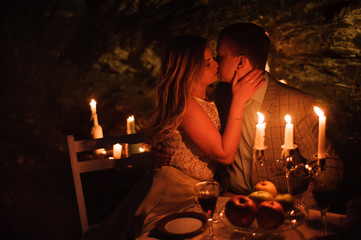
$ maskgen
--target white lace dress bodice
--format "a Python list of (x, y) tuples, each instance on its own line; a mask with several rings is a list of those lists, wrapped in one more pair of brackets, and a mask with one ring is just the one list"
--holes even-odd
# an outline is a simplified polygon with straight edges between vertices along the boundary
[[(162, 148), (165, 152), (167, 154), (171, 156), (170, 165), (175, 167), (179, 169), (185, 173), (191, 176), (200, 180), (205, 180), (213, 178), (214, 174), (215, 166), (215, 162), (208, 158), (193, 142), (184, 132), (180, 131), (174, 131), (174, 134), (162, 143)], [(214, 102), (209, 102), (198, 98), (194, 98), (210, 118), (219, 132), (221, 126), (217, 108)]]

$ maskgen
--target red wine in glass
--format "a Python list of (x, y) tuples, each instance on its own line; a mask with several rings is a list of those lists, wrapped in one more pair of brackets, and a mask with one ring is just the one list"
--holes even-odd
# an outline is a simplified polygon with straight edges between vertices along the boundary
[(196, 196), (199, 204), (204, 212), (207, 213), (209, 229), (209, 233), (208, 236), (210, 239), (214, 239), (215, 237), (213, 230), (213, 214), (215, 210), (218, 197), (219, 193), (219, 184), (215, 181), (211, 180), (209, 181), (205, 181), (197, 183), (194, 188), (195, 192), (195, 196)]
[(334, 196), (334, 191), (325, 191), (319, 190), (321, 191), (314, 190), (313, 193), (313, 195), (315, 199), (317, 206), (321, 209), (327, 209), (330, 207), (332, 200)]
[(321, 236), (325, 236), (327, 233), (327, 213), (328, 209), (330, 206), (332, 201), (335, 194), (335, 188), (336, 186), (331, 184), (327, 184), (328, 178), (327, 180), (327, 175), (325, 170), (321, 168), (318, 168), (316, 173), (315, 174), (312, 178), (310, 183), (312, 188), (312, 192), (317, 205), (318, 206), (321, 213)]
[(213, 216), (215, 209), (217, 201), (217, 196), (205, 194), (202, 194), (198, 196), (198, 201), (203, 211), (209, 214), (210, 217), (214, 217)]

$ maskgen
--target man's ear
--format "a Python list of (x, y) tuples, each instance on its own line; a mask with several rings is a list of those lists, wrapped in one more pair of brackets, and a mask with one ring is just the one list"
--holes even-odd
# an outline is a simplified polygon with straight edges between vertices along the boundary
[(243, 68), (245, 64), (246, 60), (245, 56), (243, 55), (239, 55), (238, 57), (238, 61), (237, 70), (239, 70)]

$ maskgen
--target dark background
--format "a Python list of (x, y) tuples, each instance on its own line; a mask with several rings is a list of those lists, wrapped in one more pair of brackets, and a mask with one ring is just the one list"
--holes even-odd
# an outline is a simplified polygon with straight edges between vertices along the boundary
[[(0, 18), (1, 22), (0, 119), (0, 197), (0, 233), (3, 239), (79, 239), (81, 232), (66, 142), (66, 134), (74, 134), (76, 139), (89, 138), (91, 128), (89, 103), (91, 98), (96, 98), (99, 120), (106, 136), (125, 134), (126, 117), (133, 113), (137, 121), (148, 118), (152, 110), (153, 84), (160, 66), (161, 55), (167, 42), (177, 34), (186, 33), (200, 34), (210, 39), (214, 45), (220, 29), (229, 24), (244, 21), (257, 23), (267, 30), (273, 42), (273, 48), (269, 62), (271, 74), (277, 79), (286, 79), (289, 85), (299, 88), (315, 96), (319, 106), (326, 110), (327, 120), (327, 136), (331, 139), (345, 166), (344, 182), (331, 211), (345, 213), (347, 200), (360, 194), (360, 188), (355, 186), (360, 182), (361, 112), (361, 2), (354, 0), (278, 0), (244, 0), (234, 1), (200, 0), (191, 1), (159, 0), (137, 1), (121, 0), (16, 0), (2, 3)], [(95, 198), (91, 203), (98, 203), (104, 200), (112, 203), (106, 205), (112, 209), (143, 173), (133, 169), (122, 173), (88, 174), (83, 181), (99, 185), (95, 192), (86, 189), (87, 194)], [(96, 219), (106, 215), (102, 208), (91, 207), (90, 217)]]

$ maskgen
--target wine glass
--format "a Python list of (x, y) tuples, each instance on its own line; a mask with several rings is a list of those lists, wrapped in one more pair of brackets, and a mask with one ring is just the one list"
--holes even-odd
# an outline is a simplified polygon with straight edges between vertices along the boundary
[(317, 205), (321, 213), (321, 220), (322, 224), (321, 228), (321, 236), (323, 236), (327, 234), (327, 212), (331, 204), (334, 197), (335, 189), (335, 184), (326, 183), (329, 181), (325, 170), (321, 170), (321, 168), (318, 168), (315, 173), (310, 182), (313, 195)]
[(215, 237), (213, 230), (213, 216), (216, 206), (219, 193), (219, 184), (215, 181), (211, 180), (209, 181), (205, 181), (197, 183), (194, 188), (196, 197), (200, 206), (207, 216), (209, 225), (209, 235), (210, 239), (214, 239)]

